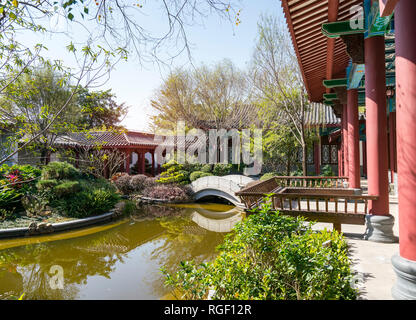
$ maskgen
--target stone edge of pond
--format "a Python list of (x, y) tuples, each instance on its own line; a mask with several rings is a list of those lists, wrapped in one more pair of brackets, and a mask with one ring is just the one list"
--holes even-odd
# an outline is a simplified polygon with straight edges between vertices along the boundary
[(49, 234), (57, 232), (65, 231), (88, 226), (97, 223), (106, 221), (119, 216), (118, 212), (112, 211), (99, 215), (86, 218), (56, 223), (51, 223), (51, 230), (46, 230), (42, 232), (31, 233), (29, 227), (10, 228), (6, 229), (0, 229), (0, 239), (19, 237), (34, 236)]

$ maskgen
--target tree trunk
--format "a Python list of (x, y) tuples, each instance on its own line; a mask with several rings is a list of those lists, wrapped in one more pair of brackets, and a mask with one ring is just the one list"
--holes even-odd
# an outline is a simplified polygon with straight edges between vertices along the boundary
[(307, 147), (305, 142), (302, 146), (302, 167), (303, 175), (306, 176), (307, 176)]
[(286, 163), (286, 176), (289, 176), (290, 175), (291, 163), (290, 157), (289, 157)]

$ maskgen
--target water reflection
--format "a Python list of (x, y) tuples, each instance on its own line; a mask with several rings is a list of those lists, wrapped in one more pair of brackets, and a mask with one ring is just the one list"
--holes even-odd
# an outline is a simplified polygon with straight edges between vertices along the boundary
[[(241, 214), (230, 206), (208, 204), (192, 206), (154, 206), (144, 208), (128, 218), (113, 224), (101, 227), (98, 232), (72, 237), (70, 233), (55, 235), (53, 239), (45, 238), (46, 242), (33, 238), (33, 243), (27, 243), (27, 239), (22, 239), (22, 245), (0, 250), (0, 297), (20, 296), (24, 291), (26, 299), (158, 299), (169, 293), (163, 284), (164, 280), (159, 268), (163, 266), (172, 273), (182, 260), (192, 260), (199, 262), (210, 260), (216, 255), (215, 248), (221, 243), (225, 233), (242, 218)], [(51, 289), (49, 269), (54, 265), (61, 265), (64, 271), (64, 289)], [(73, 233), (78, 235), (80, 230)]]

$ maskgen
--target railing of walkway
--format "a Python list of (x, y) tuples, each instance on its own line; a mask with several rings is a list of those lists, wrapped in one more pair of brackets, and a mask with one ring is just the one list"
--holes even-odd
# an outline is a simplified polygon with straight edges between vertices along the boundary
[(336, 188), (348, 188), (348, 177), (328, 176), (276, 176), (264, 181), (259, 182), (253, 185), (234, 193), (241, 198), (247, 209), (253, 208), (262, 198), (264, 194), (275, 193), (285, 187), (309, 189), (313, 193), (318, 187), (319, 193), (328, 193), (328, 189), (332, 190)]

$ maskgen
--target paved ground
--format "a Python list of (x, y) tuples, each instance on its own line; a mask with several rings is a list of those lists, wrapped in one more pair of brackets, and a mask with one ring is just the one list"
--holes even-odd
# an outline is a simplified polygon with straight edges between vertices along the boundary
[[(399, 243), (390, 244), (380, 243), (362, 240), (362, 237), (365, 231), (365, 226), (342, 225), (342, 230), (350, 246), (350, 252), (353, 263), (353, 268), (357, 273), (358, 286), (361, 293), (359, 299), (382, 300), (388, 300), (393, 299), (391, 293), (391, 289), (396, 279), (391, 262), (391, 257), (395, 254), (399, 252)], [(390, 213), (395, 217), (394, 234), (398, 237), (398, 209), (397, 198), (390, 196)], [(323, 228), (332, 229), (332, 224), (318, 223), (315, 228)]]

